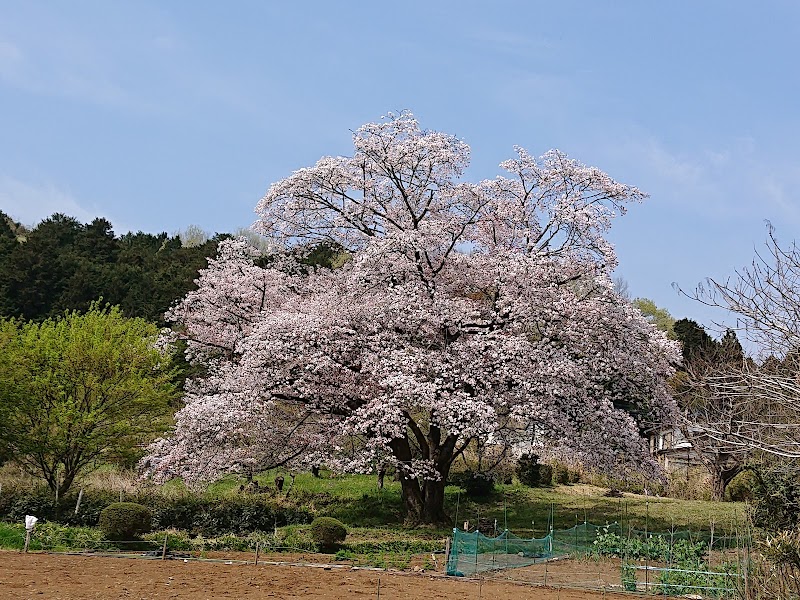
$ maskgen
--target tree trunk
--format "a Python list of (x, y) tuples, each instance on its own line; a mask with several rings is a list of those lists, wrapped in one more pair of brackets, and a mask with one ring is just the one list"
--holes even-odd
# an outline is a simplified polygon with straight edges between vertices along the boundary
[(445, 487), (446, 481), (443, 479), (439, 481), (426, 481), (424, 485), (424, 501), (422, 518), (422, 522), (426, 524), (444, 525), (448, 527), (452, 526), (452, 519), (444, 511)]
[(426, 435), (410, 415), (406, 414), (410, 432), (417, 443), (422, 459), (430, 461), (438, 476), (436, 480), (418, 478), (414, 473), (404, 472), (403, 465), (411, 465), (415, 457), (408, 435), (391, 440), (389, 446), (398, 462), (401, 486), (401, 496), (407, 512), (406, 523), (410, 525), (423, 525), (452, 526), (452, 521), (444, 511), (444, 491), (447, 478), (453, 461), (457, 455), (455, 449), (458, 438), (449, 434), (442, 442), (442, 435), (438, 427), (431, 425)]
[(444, 497), (445, 483), (444, 479), (437, 481), (426, 480), (422, 484), (415, 478), (409, 479), (401, 477), (402, 498), (406, 509), (406, 525), (421, 525), (452, 526), (452, 519), (444, 512)]
[(742, 470), (741, 465), (726, 469), (721, 467), (711, 470), (712, 480), (712, 499), (718, 501), (723, 501), (726, 488), (735, 476)]

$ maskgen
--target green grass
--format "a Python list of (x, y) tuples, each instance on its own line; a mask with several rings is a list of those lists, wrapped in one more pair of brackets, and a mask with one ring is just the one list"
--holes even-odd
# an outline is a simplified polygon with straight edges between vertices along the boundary
[[(50, 522), (41, 522), (36, 525), (29, 548), (31, 550), (45, 550), (59, 552), (89, 548), (97, 548), (102, 545), (103, 535), (98, 528), (68, 526)], [(8, 523), (0, 522), (0, 548), (20, 550), (24, 548), (25, 528), (22, 523)]]
[[(585, 520), (595, 524), (615, 522), (654, 532), (667, 532), (673, 527), (677, 530), (708, 531), (713, 521), (717, 535), (733, 531), (745, 518), (744, 504), (657, 498), (628, 494), (620, 500), (602, 496), (605, 489), (583, 484), (553, 487), (531, 488), (515, 484), (498, 486), (495, 493), (484, 499), (470, 499), (456, 486), (446, 488), (446, 511), (460, 528), (467, 519), (473, 528), (478, 519), (497, 523), (498, 532), (505, 528), (522, 537), (541, 537), (546, 534), (552, 509), (555, 529), (566, 529)], [(304, 507), (315, 516), (333, 516), (348, 526), (348, 536), (342, 547), (342, 555), (356, 564), (378, 566), (382, 564), (400, 566), (408, 563), (412, 555), (427, 555), (444, 547), (444, 539), (451, 534), (450, 528), (404, 527), (399, 483), (387, 480), (383, 490), (378, 490), (375, 477), (362, 475), (334, 476), (324, 473), (322, 478), (315, 478), (310, 474), (299, 474), (285, 498), (291, 480), (287, 475), (281, 503)], [(252, 551), (259, 540), (263, 548), (285, 546), (311, 551), (315, 548), (305, 525), (291, 525), (274, 531), (256, 532), (246, 536), (225, 535), (215, 538), (190, 537), (186, 532), (170, 532), (169, 548), (176, 550), (231, 550)], [(71, 527), (45, 522), (38, 525), (30, 548), (60, 551), (103, 547), (102, 535), (97, 528)], [(0, 548), (21, 549), (25, 537), (22, 523), (0, 523)], [(216, 481), (202, 494), (213, 499), (240, 494), (239, 489), (242, 479), (232, 476)], [(171, 494), (194, 494), (178, 482), (172, 482), (158, 493)], [(273, 489), (274, 473), (263, 473), (256, 477), (261, 487)], [(145, 536), (154, 543), (164, 538), (164, 531)]]
[[(677, 530), (708, 531), (713, 521), (716, 532), (733, 532), (744, 520), (746, 509), (743, 504), (658, 498), (627, 494), (621, 500), (602, 496), (606, 489), (582, 484), (552, 487), (531, 488), (516, 484), (497, 486), (497, 492), (484, 499), (469, 499), (457, 486), (446, 487), (445, 510), (457, 527), (468, 521), (473, 528), (479, 520), (493, 524), (496, 518), (498, 532), (505, 528), (522, 537), (541, 537), (546, 534), (552, 509), (554, 529), (566, 529), (584, 521), (600, 525), (615, 522), (638, 529), (666, 533), (673, 527)], [(387, 478), (383, 490), (378, 490), (376, 477), (371, 475), (349, 475), (333, 476), (325, 471), (319, 479), (308, 473), (297, 474), (293, 487), (287, 473), (281, 472), (285, 479), (280, 505), (303, 507), (313, 516), (329, 516), (339, 519), (351, 529), (348, 543), (370, 544), (385, 541), (393, 548), (409, 547), (403, 540), (440, 540), (450, 535), (450, 528), (408, 528), (403, 525), (404, 516), (399, 483)], [(227, 476), (210, 485), (200, 495), (211, 500), (240, 495), (239, 486), (245, 481), (241, 477)], [(123, 474), (106, 473), (100, 481), (107, 488), (118, 486), (134, 488), (141, 483)], [(198, 493), (187, 489), (181, 481), (174, 481), (146, 493), (193, 496)], [(274, 479), (276, 472), (266, 472), (255, 477), (261, 488), (267, 490), (265, 497), (275, 498)], [(14, 486), (4, 484), (4, 492)], [(4, 534), (0, 529), (0, 545)]]
[[(404, 515), (401, 500), (399, 482), (386, 481), (383, 491), (378, 489), (375, 476), (361, 475), (333, 476), (323, 471), (322, 477), (316, 478), (309, 473), (301, 473), (296, 476), (294, 485), (290, 488), (291, 480), (284, 472), (285, 481), (282, 496), (288, 493), (287, 501), (293, 504), (306, 507), (317, 516), (328, 516), (336, 518), (349, 525), (374, 527), (387, 526), (402, 526)], [(228, 476), (210, 485), (206, 493), (218, 498), (239, 493), (238, 488), (244, 482), (243, 478)], [(274, 494), (274, 473), (268, 472), (253, 477), (260, 487)]]
[[(673, 527), (677, 530), (708, 531), (713, 525), (716, 531), (734, 531), (744, 520), (746, 509), (744, 503), (684, 500), (627, 494), (621, 499), (603, 497), (606, 489), (584, 484), (534, 488), (515, 484), (498, 486), (495, 493), (485, 499), (469, 499), (458, 486), (446, 487), (445, 510), (458, 528), (468, 519), (473, 527), (478, 519), (497, 520), (498, 531), (507, 528), (518, 535), (540, 537), (546, 534), (552, 511), (554, 529), (566, 529), (585, 521), (596, 524), (617, 522), (638, 529), (665, 533)], [(449, 535), (448, 529), (418, 528), (411, 531), (403, 527), (403, 511), (399, 483), (386, 479), (383, 491), (378, 489), (375, 476), (361, 475), (332, 476), (324, 471), (321, 478), (315, 478), (309, 473), (298, 474), (293, 487), (289, 492), (288, 501), (306, 506), (319, 516), (332, 516), (351, 526), (414, 532), (416, 536), (428, 538)], [(209, 486), (208, 493), (221, 496), (238, 492), (238, 487), (245, 480), (235, 477), (227, 477)], [(268, 472), (255, 477), (261, 487), (274, 488), (274, 473)], [(286, 492), (290, 479), (284, 474)]]
[(518, 535), (541, 537), (546, 534), (552, 510), (554, 529), (566, 529), (585, 521), (599, 525), (615, 522), (638, 529), (665, 533), (673, 527), (677, 530), (705, 531), (710, 529), (713, 521), (715, 530), (732, 531), (744, 521), (746, 506), (742, 503), (725, 503), (705, 501), (691, 501), (626, 494), (624, 498), (617, 499), (604, 497), (605, 489), (583, 484), (538, 488), (529, 488), (517, 484), (498, 486), (498, 491), (489, 498), (479, 502), (466, 499), (456, 491), (456, 499), (449, 487), (446, 506), (449, 514), (455, 516), (456, 504), (458, 508), (457, 526), (462, 526), (465, 520), (475, 523), (478, 518), (496, 520), (499, 532), (506, 527)]

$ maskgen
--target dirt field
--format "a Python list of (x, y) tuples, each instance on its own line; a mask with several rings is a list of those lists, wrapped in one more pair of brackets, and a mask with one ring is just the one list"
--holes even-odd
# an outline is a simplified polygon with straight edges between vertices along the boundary
[(508, 582), (464, 580), (419, 573), (398, 573), (334, 568), (239, 564), (233, 563), (172, 560), (168, 561), (106, 557), (40, 554), (0, 551), (0, 600), (50, 599), (55, 600), (201, 600), (224, 599), (301, 598), (327, 600), (338, 599), (377, 598), (380, 580), (380, 598), (403, 600), (458, 600), (472, 598), (550, 600), (629, 600), (631, 596), (609, 593), (527, 586)]

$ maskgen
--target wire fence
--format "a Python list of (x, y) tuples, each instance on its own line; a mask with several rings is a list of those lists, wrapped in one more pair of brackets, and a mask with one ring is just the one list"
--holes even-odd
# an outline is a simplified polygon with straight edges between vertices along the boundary
[[(543, 586), (638, 592), (668, 596), (693, 595), (705, 598), (734, 598), (740, 588), (748, 567), (743, 559), (750, 546), (749, 534), (721, 535), (711, 531), (674, 530), (667, 532), (654, 532), (625, 527), (615, 523), (601, 525), (583, 523), (567, 529), (553, 530), (541, 538), (521, 538), (506, 530), (491, 538), (478, 531), (454, 530), (445, 550), (444, 543), (426, 553), (424, 570), (460, 577), (505, 580)], [(38, 525), (30, 540), (30, 549), (51, 552), (87, 553), (148, 559), (209, 560), (231, 564), (287, 564), (317, 566), (312, 548), (287, 545), (265, 533), (263, 538), (228, 536), (216, 539), (189, 538), (181, 532), (169, 531), (150, 535), (149, 539), (111, 540), (98, 538), (99, 530), (87, 528), (68, 528), (71, 537), (67, 539), (48, 531), (47, 523), (40, 529)], [(417, 554), (414, 570), (420, 569), (420, 552), (370, 551), (368, 556), (342, 549), (341, 556), (323, 558), (326, 566), (346, 568), (409, 569), (411, 554)], [(21, 549), (25, 539), (25, 531), (16, 525), (14, 529), (0, 527), (0, 547)], [(286, 561), (263, 554), (286, 553)], [(302, 559), (288, 554), (303, 554)]]
[[(492, 538), (477, 531), (453, 530), (446, 570), (447, 574), (460, 577), (499, 578), (545, 585), (607, 589), (673, 596), (690, 594), (712, 598), (734, 598), (741, 586), (745, 564), (743, 560), (751, 541), (749, 535), (716, 535), (713, 529), (708, 532), (679, 531), (655, 532), (622, 527), (617, 523), (602, 525), (584, 523), (568, 529), (554, 530), (540, 538), (523, 539), (505, 531)], [(569, 564), (557, 564), (567, 558)]]
[[(125, 540), (111, 540), (86, 534), (82, 529), (96, 533), (100, 531), (80, 527), (77, 535), (62, 535), (70, 532), (70, 528), (61, 527), (55, 532), (49, 531), (46, 523), (40, 528), (38, 524), (30, 539), (29, 550), (52, 553), (83, 554), (150, 559), (224, 562), (228, 564), (265, 564), (384, 570), (419, 570), (443, 573), (445, 541), (415, 542), (408, 549), (403, 542), (356, 542), (345, 544), (334, 556), (319, 553), (316, 547), (289, 545), (266, 534), (257, 538), (226, 535), (219, 538), (188, 537), (182, 532), (170, 530), (156, 534), (147, 534), (147, 539)], [(0, 547), (24, 551), (26, 532), (19, 527), (9, 528), (0, 523)], [(426, 551), (420, 552), (420, 546), (427, 547)]]

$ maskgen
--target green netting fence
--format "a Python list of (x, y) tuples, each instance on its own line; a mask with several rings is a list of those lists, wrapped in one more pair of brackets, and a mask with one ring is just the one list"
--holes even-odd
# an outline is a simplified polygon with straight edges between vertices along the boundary
[(489, 537), (477, 531), (468, 532), (454, 529), (447, 564), (447, 574), (459, 576), (473, 576), (482, 572), (529, 566), (546, 560), (573, 555), (599, 554), (639, 560), (645, 559), (672, 564), (674, 554), (687, 551), (692, 546), (699, 547), (699, 555), (711, 550), (720, 551), (739, 547), (749, 542), (740, 536), (715, 535), (711, 532), (675, 531), (665, 532), (650, 532), (621, 526), (617, 523), (601, 525), (584, 523), (565, 530), (553, 530), (545, 537), (527, 539), (518, 537), (506, 530), (496, 537)]
[(488, 537), (479, 532), (465, 532), (454, 528), (447, 565), (447, 575), (470, 576), (486, 571), (518, 567), (529, 566), (553, 556), (552, 535), (539, 539), (522, 539), (506, 531), (496, 537)]

